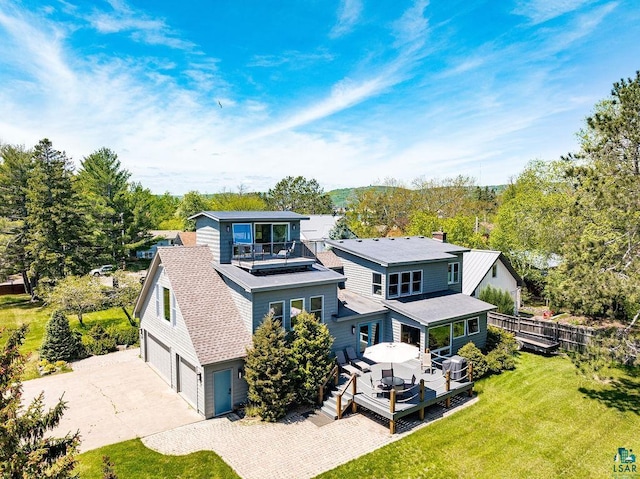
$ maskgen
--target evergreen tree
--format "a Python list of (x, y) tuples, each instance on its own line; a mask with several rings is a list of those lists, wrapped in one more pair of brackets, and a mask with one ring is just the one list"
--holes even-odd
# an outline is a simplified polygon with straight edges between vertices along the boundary
[(342, 216), (336, 222), (334, 226), (329, 233), (329, 238), (334, 240), (343, 239), (353, 239), (357, 236), (349, 229), (346, 217)]
[(71, 161), (61, 152), (53, 149), (52, 144), (48, 139), (42, 139), (34, 149), (34, 165), (27, 182), (26, 208), (27, 212), (27, 238), (26, 251), (29, 262), (29, 273), (35, 285), (43, 276), (55, 281), (67, 275), (80, 273), (86, 270), (86, 258), (88, 257), (86, 221), (80, 209), (80, 202), (73, 186), (73, 175)]
[(287, 344), (285, 332), (280, 322), (268, 315), (256, 330), (253, 336), (253, 345), (247, 352), (245, 369), (248, 386), (248, 398), (250, 402), (257, 410), (262, 418), (267, 421), (273, 422), (285, 416), (288, 408), (294, 400), (293, 363), (289, 348)]
[(331, 347), (333, 343), (333, 339), (326, 325), (319, 322), (313, 314), (304, 311), (297, 316), (293, 330), (293, 338), (291, 346), (291, 355), (295, 364), (294, 372), (296, 397), (299, 403), (313, 404), (317, 397), (318, 387), (331, 370), (334, 364), (331, 353)]
[(493, 286), (489, 285), (482, 289), (479, 294), (479, 299), (486, 302), (497, 306), (497, 312), (504, 314), (514, 314), (515, 302), (508, 291), (492, 287)]
[(78, 358), (80, 354), (80, 346), (79, 339), (75, 336), (70, 327), (69, 322), (64, 312), (60, 310), (55, 310), (46, 326), (44, 338), (40, 350), (40, 357), (52, 362), (59, 361), (70, 361)]
[(60, 399), (54, 407), (45, 413), (42, 393), (29, 405), (23, 411), (21, 402), (22, 392), (22, 383), (20, 378), (24, 368), (25, 358), (19, 351), (28, 327), (24, 325), (11, 334), (0, 352), (0, 477), (10, 479), (39, 478), (51, 477), (59, 479), (74, 478), (75, 456), (80, 442), (79, 433), (69, 433), (61, 438), (44, 436), (58, 425), (66, 408), (65, 402)]
[(122, 239), (122, 219), (126, 213), (129, 172), (121, 167), (121, 163), (115, 153), (107, 148), (103, 148), (84, 158), (77, 176), (77, 181), (84, 205), (89, 213), (94, 229), (93, 239), (94, 257), (97, 262), (115, 262), (124, 257), (124, 245)]
[(22, 275), (27, 293), (32, 294), (32, 283), (28, 274), (29, 268), (29, 262), (26, 252), (28, 226), (27, 221), (27, 182), (33, 166), (32, 153), (23, 147), (3, 144), (0, 148), (0, 218), (4, 218), (0, 232), (4, 238), (2, 251), (0, 251), (0, 278), (18, 272)]

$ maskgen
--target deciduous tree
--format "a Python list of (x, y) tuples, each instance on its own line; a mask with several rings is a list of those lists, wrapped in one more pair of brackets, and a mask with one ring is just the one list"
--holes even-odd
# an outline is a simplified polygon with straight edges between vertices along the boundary
[(269, 208), (274, 210), (283, 211), (292, 211), (303, 214), (330, 214), (334, 211), (330, 196), (326, 194), (315, 179), (308, 180), (301, 176), (294, 177), (288, 176), (277, 183), (266, 195), (266, 201)]
[(53, 288), (45, 290), (42, 295), (46, 303), (62, 311), (69, 313), (76, 314), (80, 325), (84, 326), (83, 319), (83, 314), (101, 309), (105, 301), (104, 291), (105, 289), (101, 284), (98, 278), (86, 275), (84, 276), (68, 276), (63, 279), (59, 280)]

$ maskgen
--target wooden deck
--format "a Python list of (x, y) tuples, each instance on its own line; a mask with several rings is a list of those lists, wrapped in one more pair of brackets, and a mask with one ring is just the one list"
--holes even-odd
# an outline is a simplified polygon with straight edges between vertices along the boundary
[[(398, 388), (403, 391), (385, 391), (383, 395), (371, 388), (371, 378), (375, 383), (380, 380), (382, 367), (389, 368), (389, 365), (375, 364), (371, 366), (371, 371), (362, 373), (355, 378), (355, 396), (351, 385), (345, 393), (345, 400), (352, 400), (355, 405), (366, 409), (389, 420), (391, 433), (395, 433), (395, 423), (398, 419), (414, 413), (419, 413), (422, 420), (424, 416), (424, 409), (437, 403), (444, 402), (448, 405), (450, 398), (465, 392), (471, 394), (474, 385), (473, 381), (468, 381), (466, 368), (463, 373), (464, 377), (458, 380), (449, 379), (448, 386), (446, 377), (438, 367), (434, 373), (424, 373), (421, 369), (419, 363), (415, 361), (393, 366), (395, 376), (403, 378), (406, 386)], [(417, 378), (413, 388), (409, 385), (414, 374)]]

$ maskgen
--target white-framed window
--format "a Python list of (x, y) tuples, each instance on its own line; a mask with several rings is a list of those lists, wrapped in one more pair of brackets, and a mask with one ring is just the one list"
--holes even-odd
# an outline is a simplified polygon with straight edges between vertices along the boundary
[(304, 298), (294, 299), (290, 300), (290, 305), (289, 326), (292, 330), (295, 323), (295, 319), (304, 309)]
[(459, 338), (465, 336), (465, 320), (461, 320), (453, 323), (453, 337), (454, 339)]
[(163, 287), (162, 297), (163, 307), (163, 315), (164, 319), (172, 324), (175, 324), (176, 310), (175, 305), (175, 301), (174, 296), (172, 292), (169, 288)]
[(429, 350), (433, 353), (436, 353), (445, 356), (451, 354), (451, 343), (452, 339), (451, 330), (452, 325), (449, 323), (441, 326), (429, 327), (428, 332), (428, 337), (427, 342)]
[(400, 275), (400, 295), (402, 296), (406, 296), (411, 294), (411, 272), (402, 272)]
[(476, 334), (480, 332), (479, 323), (479, 318), (477, 317), (473, 317), (475, 318), (471, 318), (467, 319), (467, 334), (470, 336)]
[(284, 310), (284, 301), (278, 301), (274, 302), (269, 302), (269, 314), (276, 320), (280, 321), (281, 324), (283, 324)]
[(423, 271), (419, 270), (417, 271), (413, 271), (412, 274), (412, 289), (411, 293), (414, 294), (420, 294), (422, 291), (422, 272)]
[(397, 297), (399, 294), (399, 274), (397, 273), (392, 273), (390, 274), (389, 274), (388, 297), (392, 298), (393, 297)]
[(492, 277), (495, 278), (497, 277), (497, 264), (494, 264), (492, 267)]
[(372, 294), (376, 296), (381, 296), (382, 294), (382, 275), (379, 273), (373, 272), (372, 275)]
[(459, 268), (461, 263), (457, 262), (455, 263), (449, 263), (448, 266), (448, 284), (454, 284), (459, 283), (460, 279)]
[(249, 244), (253, 243), (252, 231), (252, 227), (250, 223), (235, 223), (232, 225), (233, 239), (233, 244)]
[(156, 317), (159, 318), (161, 313), (160, 298), (160, 286), (156, 283), (155, 290), (155, 299)]
[(310, 298), (310, 305), (309, 312), (312, 314), (321, 322), (323, 321), (323, 296), (315, 296)]

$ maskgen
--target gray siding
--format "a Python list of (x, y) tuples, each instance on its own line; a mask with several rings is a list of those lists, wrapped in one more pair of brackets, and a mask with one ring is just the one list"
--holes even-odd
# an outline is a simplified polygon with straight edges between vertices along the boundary
[(269, 303), (279, 301), (284, 301), (283, 317), (285, 326), (288, 330), (290, 326), (290, 300), (295, 299), (304, 298), (304, 308), (308, 311), (310, 307), (310, 297), (323, 296), (323, 323), (330, 323), (333, 314), (338, 314), (337, 286), (333, 284), (328, 285), (322, 285), (263, 292), (257, 292), (253, 294), (253, 332), (257, 328), (269, 311)]
[(232, 404), (234, 408), (247, 401), (248, 385), (244, 378), (239, 378), (239, 371), (244, 369), (244, 360), (236, 360), (228, 362), (219, 363), (205, 367), (203, 377), (203, 387), (205, 402), (206, 406), (202, 414), (207, 418), (214, 417), (214, 372), (231, 369), (232, 387)]
[[(156, 316), (155, 295), (156, 284), (171, 290), (171, 285), (161, 265), (151, 279), (152, 287), (142, 307), (140, 317), (140, 327), (143, 332), (142, 339), (144, 340), (145, 330), (170, 348), (171, 356), (171, 371), (170, 386), (177, 391), (177, 381), (178, 361), (180, 357), (196, 367), (197, 372), (202, 369), (197, 357), (187, 329), (181, 314), (179, 305), (176, 305), (176, 316), (173, 322), (166, 321), (163, 316), (162, 294), (160, 298), (160, 317)], [(199, 383), (197, 400), (198, 406), (198, 412), (203, 413), (204, 407), (204, 391)], [(144, 357), (145, 345), (141, 344), (141, 351)]]
[[(358, 342), (358, 331), (360, 324), (378, 321), (381, 321), (382, 327), (382, 331), (381, 338), (382, 342), (390, 341), (389, 322), (388, 324), (387, 314), (383, 312), (378, 315), (359, 320), (342, 321), (340, 322), (331, 321), (327, 322), (327, 326), (331, 334), (334, 338), (334, 343), (332, 348), (334, 351), (344, 349), (351, 345), (357, 352)], [(356, 326), (356, 332), (352, 335), (352, 326)]]
[(423, 274), (423, 292), (430, 293), (447, 290), (449, 288), (448, 281), (448, 262), (436, 262), (434, 263), (430, 263), (425, 266)]
[(369, 261), (339, 250), (333, 250), (341, 259), (344, 269), (344, 274), (347, 278), (345, 286), (348, 290), (369, 298), (376, 300), (381, 300), (382, 296), (376, 296), (372, 294), (372, 273), (375, 272), (382, 274), (383, 289), (383, 293), (386, 289), (386, 268), (376, 263)]
[(233, 300), (240, 315), (248, 332), (253, 332), (253, 307), (251, 299), (251, 293), (248, 293), (241, 287), (227, 278), (223, 276), (223, 279), (229, 288)]
[(220, 259), (220, 235), (218, 222), (210, 218), (201, 215), (197, 220), (196, 225), (196, 244), (201, 245), (208, 245), (210, 248), (215, 259)]
[[(458, 262), (460, 266), (459, 267), (459, 282), (453, 284), (447, 285), (447, 288), (458, 293), (462, 293), (462, 280), (464, 272), (463, 261), (463, 255), (464, 254), (460, 253), (455, 256), (457, 256), (457, 260), (451, 260), (448, 262), (453, 263)], [(444, 278), (449, 278), (446, 274)]]

